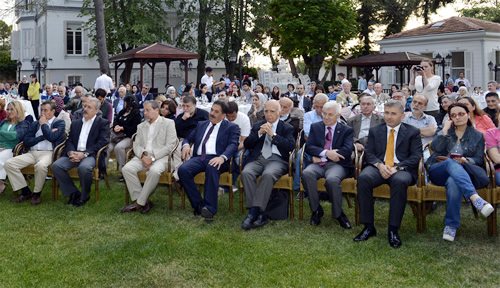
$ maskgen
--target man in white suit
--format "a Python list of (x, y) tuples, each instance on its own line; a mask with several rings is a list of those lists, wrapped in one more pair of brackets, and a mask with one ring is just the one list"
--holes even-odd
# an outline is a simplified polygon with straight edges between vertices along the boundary
[[(122, 172), (124, 178), (132, 200), (137, 202), (130, 205), (124, 206), (121, 210), (122, 213), (139, 211), (143, 214), (147, 214), (154, 205), (149, 199), (150, 194), (154, 191), (159, 181), (160, 176), (167, 168), (169, 156), (175, 147), (177, 138), (174, 121), (160, 116), (158, 103), (152, 100), (144, 102), (144, 115), (145, 121), (138, 125), (136, 137), (133, 146), (135, 157), (123, 167)], [(146, 171), (146, 181), (142, 187), (137, 174), (140, 171)]]

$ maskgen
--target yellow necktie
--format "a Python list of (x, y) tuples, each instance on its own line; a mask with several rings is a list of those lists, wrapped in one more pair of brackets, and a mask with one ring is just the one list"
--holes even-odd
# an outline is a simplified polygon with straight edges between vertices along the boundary
[(393, 129), (391, 129), (391, 133), (390, 134), (387, 142), (386, 153), (386, 157), (385, 164), (390, 166), (391, 167), (395, 166), (394, 165), (394, 134), (395, 130)]

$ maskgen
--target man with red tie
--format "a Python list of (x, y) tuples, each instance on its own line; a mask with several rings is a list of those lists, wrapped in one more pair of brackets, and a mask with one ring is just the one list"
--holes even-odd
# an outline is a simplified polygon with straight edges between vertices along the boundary
[(354, 166), (351, 160), (351, 155), (354, 147), (353, 132), (352, 128), (337, 122), (341, 114), (340, 105), (333, 101), (329, 101), (324, 105), (322, 114), (323, 118), (322, 122), (313, 123), (306, 143), (305, 152), (312, 156), (313, 164), (309, 165), (302, 173), (302, 178), (303, 184), (309, 196), (309, 204), (312, 214), (310, 221), (310, 225), (319, 225), (321, 218), (324, 214), (323, 209), (319, 202), (319, 196), (317, 186), (317, 179), (324, 177), (326, 189), (332, 202), (332, 218), (337, 219), (341, 227), (345, 229), (351, 229), (352, 227), (347, 217), (342, 210), (342, 190), (341, 181), (345, 178), (351, 175), (354, 171)]
[(360, 209), (360, 221), (365, 224), (364, 229), (353, 239), (355, 242), (364, 241), (377, 234), (374, 225), (374, 212), (373, 189), (383, 184), (388, 184), (390, 188), (390, 203), (388, 237), (389, 245), (394, 248), (399, 248), (402, 244), (398, 232), (402, 219), (407, 200), (407, 187), (416, 183), (418, 176), (418, 167), (422, 154), (422, 146), (419, 128), (400, 122), (405, 118), (404, 107), (400, 101), (390, 100), (385, 104), (384, 111), (385, 124), (380, 124), (370, 128), (365, 153), (367, 166), (360, 174), (357, 181), (357, 190)]

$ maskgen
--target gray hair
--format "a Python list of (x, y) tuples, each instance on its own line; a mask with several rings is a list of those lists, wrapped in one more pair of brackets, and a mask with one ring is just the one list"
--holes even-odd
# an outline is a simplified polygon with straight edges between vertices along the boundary
[(95, 103), (96, 105), (96, 110), (100, 110), (101, 104), (101, 102), (96, 98), (92, 96), (93, 97), (88, 97), (88, 100), (86, 101), (91, 101)]
[(496, 86), (497, 84), (497, 82), (493, 80), (491, 81), (490, 81), (486, 84), (492, 84)]
[(405, 109), (403, 105), (400, 101), (390, 99), (386, 104), (385, 102), (385, 107), (395, 107), (399, 109), (401, 113), (404, 113), (404, 109)]
[(148, 87), (149, 88), (152, 86), (148, 83), (144, 83), (143, 86), (144, 87)]
[(441, 97), (441, 101), (445, 99), (447, 99), (451, 101), (451, 102), (455, 102), (454, 97), (453, 97), (449, 95), (444, 95), (442, 96)]
[(80, 90), (83, 94), (83, 90), (84, 91), (82, 86), (76, 86), (74, 90), (77, 91), (75, 90)]
[(63, 89), (66, 93), (66, 87), (61, 85), (61, 86), (58, 87), (58, 89)]
[(413, 98), (414, 100), (416, 96), (422, 96), (425, 100), (425, 105), (429, 104), (428, 103), (428, 100), (426, 96), (424, 94), (418, 93), (414, 95)]
[(122, 86), (123, 87), (121, 87), (117, 90), (120, 92), (124, 91), (122, 92), (126, 92), (126, 88)]
[(342, 83), (342, 87), (344, 87), (344, 85), (348, 84), (351, 88), (352, 86), (352, 84), (348, 81), (344, 81), (346, 82)]
[(327, 102), (329, 101), (329, 99), (327, 95), (323, 93), (319, 93), (314, 96), (314, 102), (318, 100), (318, 101), (322, 101)]
[(157, 102), (153, 100), (147, 100), (149, 101), (145, 101), (143, 104), (143, 106), (148, 105), (146, 104), (150, 104), (154, 110), (159, 109), (160, 109), (160, 108)]
[(370, 95), (372, 94), (366, 93), (362, 93), (358, 98), (359, 103), (365, 99), (367, 99), (371, 101), (375, 106), (376, 104), (376, 100), (375, 98)]
[(336, 116), (337, 114), (338, 116), (341, 112), (341, 109), (337, 102), (333, 100), (332, 101), (328, 101), (323, 107), (323, 111), (325, 111), (327, 109), (335, 109)]

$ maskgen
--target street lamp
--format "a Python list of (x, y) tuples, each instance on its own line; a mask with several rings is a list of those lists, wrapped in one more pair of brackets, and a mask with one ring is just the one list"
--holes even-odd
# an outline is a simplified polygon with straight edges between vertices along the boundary
[(182, 61), (179, 63), (179, 67), (182, 72), (184, 69), (184, 63), (183, 65)]
[(21, 74), (22, 62), (20, 61), (17, 62), (18, 74), (19, 74), (18, 81), (21, 81)]
[(489, 71), (494, 71), (494, 79), (496, 82), (497, 78), (497, 73), (500, 69), (500, 67), (498, 67), (498, 64), (494, 64), (490, 61), (487, 65), (488, 65)]
[(190, 62), (189, 63), (188, 68), (189, 66), (189, 71), (193, 70), (192, 69), (193, 64)]
[[(47, 61), (46, 57), (43, 57), (41, 61), (37, 58), (33, 57), (30, 61), (35, 73), (38, 69), (38, 81), (41, 81), (40, 74), (41, 69), (45, 70), (47, 66)], [(46, 79), (44, 79), (45, 81), (46, 83)]]
[[(242, 57), (240, 56), (238, 61), (239, 67), (240, 81), (242, 81), (242, 76), (243, 78), (242, 71)], [(233, 51), (230, 56), (229, 58), (230, 62), (235, 63), (236, 63), (237, 54)], [(250, 53), (246, 52), (243, 57), (244, 57), (245, 62), (248, 63), (251, 59)]]
[(442, 76), (444, 80), (445, 74), (445, 67), (450, 65), (452, 60), (452, 56), (449, 54), (445, 57), (444, 58), (438, 53), (435, 58), (436, 62), (437, 65), (441, 65), (442, 67)]

